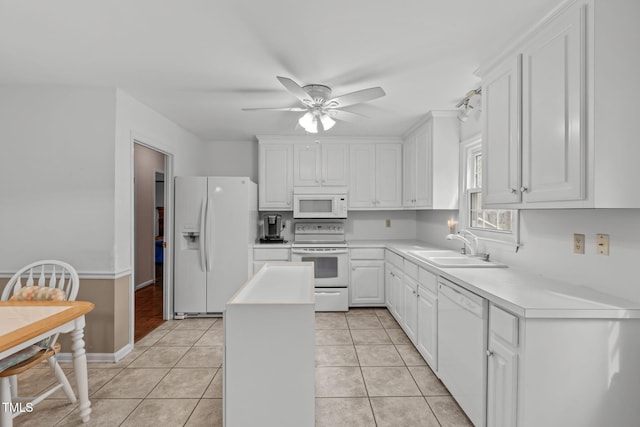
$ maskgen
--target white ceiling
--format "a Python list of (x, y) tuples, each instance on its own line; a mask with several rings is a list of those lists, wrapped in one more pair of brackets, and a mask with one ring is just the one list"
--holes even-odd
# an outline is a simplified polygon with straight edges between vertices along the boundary
[(299, 112), (242, 112), (243, 107), (298, 107), (298, 102), (276, 79), (276, 75), (290, 77), (301, 85), (315, 83), (331, 86), (334, 96), (379, 85), (388, 93), (385, 97), (346, 109), (369, 116), (355, 123), (340, 122), (328, 133), (334, 135), (399, 136), (430, 110), (453, 109), (466, 93), (480, 84), (472, 72), (555, 6), (560, 0), (322, 0), (59, 0), (0, 0), (0, 85), (43, 84), (118, 87), (207, 141), (251, 140), (257, 134), (304, 134), (296, 125)]

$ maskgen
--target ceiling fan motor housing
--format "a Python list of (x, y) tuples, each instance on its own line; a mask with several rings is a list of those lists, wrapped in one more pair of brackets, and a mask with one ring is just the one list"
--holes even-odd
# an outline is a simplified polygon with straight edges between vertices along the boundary
[(310, 96), (312, 100), (314, 105), (319, 106), (323, 105), (327, 100), (331, 99), (332, 90), (328, 86), (315, 84), (307, 85), (302, 87)]

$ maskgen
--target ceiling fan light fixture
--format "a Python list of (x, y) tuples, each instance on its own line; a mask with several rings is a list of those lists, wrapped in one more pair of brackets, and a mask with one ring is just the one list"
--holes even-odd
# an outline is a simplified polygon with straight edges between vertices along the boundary
[(318, 122), (316, 118), (313, 118), (313, 119), (310, 124), (309, 124), (305, 127), (304, 127), (307, 132), (312, 133), (317, 133), (318, 131)]
[(336, 122), (330, 117), (326, 114), (323, 114), (320, 118), (320, 120), (322, 124), (324, 130), (327, 131), (333, 127), (334, 126)]
[(306, 131), (307, 127), (309, 127), (314, 120), (314, 118), (313, 114), (309, 111), (307, 111), (303, 116), (302, 115), (298, 121), (298, 122)]

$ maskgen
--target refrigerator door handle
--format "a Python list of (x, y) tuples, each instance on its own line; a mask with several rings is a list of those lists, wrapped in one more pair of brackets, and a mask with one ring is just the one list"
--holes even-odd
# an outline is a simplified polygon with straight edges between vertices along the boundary
[(213, 229), (213, 201), (211, 197), (208, 197), (207, 202), (207, 207), (206, 212), (207, 221), (206, 244), (206, 271), (211, 271), (212, 267), (212, 260), (211, 239), (210, 239)]
[(206, 256), (205, 251), (206, 250), (205, 245), (205, 236), (206, 208), (206, 204), (204, 198), (201, 202), (200, 223), (199, 247), (200, 255), (200, 263), (202, 271), (205, 271), (206, 267), (205, 260)]

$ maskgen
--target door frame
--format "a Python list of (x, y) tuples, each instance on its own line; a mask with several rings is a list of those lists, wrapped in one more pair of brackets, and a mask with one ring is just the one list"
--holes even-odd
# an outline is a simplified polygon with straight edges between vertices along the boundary
[[(135, 206), (134, 169), (135, 165), (134, 148), (136, 144), (158, 152), (165, 156), (165, 171), (164, 200), (165, 204), (164, 221), (164, 238), (165, 245), (163, 257), (164, 264), (163, 273), (163, 320), (173, 319), (173, 292), (173, 267), (172, 263), (173, 257), (173, 185), (174, 171), (173, 173), (174, 155), (170, 147), (159, 143), (152, 138), (135, 132), (131, 132), (130, 143), (131, 160), (130, 165), (131, 179), (130, 204), (131, 202), (130, 217), (131, 240), (130, 245), (130, 264), (135, 270)], [(134, 341), (135, 301), (133, 275), (131, 273), (129, 296), (129, 319), (129, 342), (133, 347)]]

